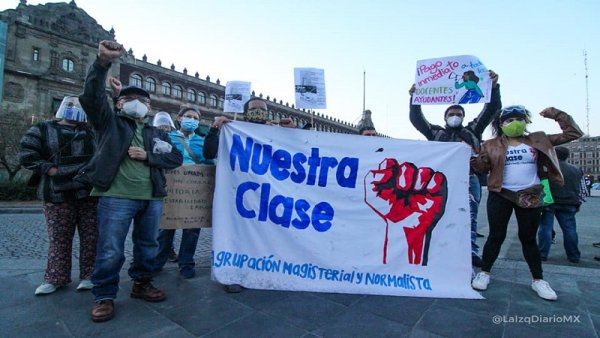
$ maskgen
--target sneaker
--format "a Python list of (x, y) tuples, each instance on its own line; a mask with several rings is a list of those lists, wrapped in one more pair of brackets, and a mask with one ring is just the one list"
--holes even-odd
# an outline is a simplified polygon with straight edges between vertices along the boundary
[(76, 290), (80, 291), (91, 290), (93, 287), (94, 286), (90, 279), (84, 279), (80, 281), (80, 282), (76, 289)]
[(480, 257), (474, 254), (472, 256), (472, 265), (476, 267), (481, 268), (482, 266), (482, 261)]
[(185, 266), (180, 269), (180, 275), (185, 279), (191, 279), (195, 277), (195, 270), (194, 268), (189, 266)]
[(168, 255), (168, 261), (171, 262), (176, 262), (178, 261), (178, 257), (176, 253), (175, 253), (173, 249), (171, 249)]
[(238, 284), (234, 284), (230, 285), (224, 285), (224, 290), (228, 293), (240, 293), (242, 290), (242, 286)]
[(553, 300), (551, 301), (557, 300), (557, 296), (554, 290), (550, 287), (549, 283), (543, 280), (533, 280), (531, 286), (532, 288), (538, 295), (540, 297), (547, 300)]
[(149, 302), (160, 302), (166, 300), (166, 294), (162, 291), (154, 287), (150, 281), (134, 281), (134, 282), (130, 296), (133, 298), (137, 298), (142, 299)]
[(486, 290), (489, 284), (490, 280), (490, 275), (487, 273), (483, 272), (479, 272), (475, 277), (472, 282), (472, 287), (473, 289), (482, 291)]
[(35, 291), (35, 295), (44, 295), (54, 293), (57, 289), (57, 287), (56, 286), (52, 284), (47, 282), (43, 282)]
[(113, 318), (114, 314), (114, 304), (112, 299), (103, 299), (105, 300), (96, 301), (94, 304), (91, 315), (93, 322), (102, 322), (107, 321)]

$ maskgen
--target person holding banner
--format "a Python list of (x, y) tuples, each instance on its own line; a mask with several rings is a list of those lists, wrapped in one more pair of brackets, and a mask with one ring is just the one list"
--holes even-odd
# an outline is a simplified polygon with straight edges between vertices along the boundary
[[(180, 110), (177, 120), (180, 126), (180, 130), (173, 130), (169, 135), (172, 142), (183, 155), (183, 165), (204, 164), (213, 164), (213, 160), (206, 160), (203, 156), (204, 139), (194, 132), (198, 128), (200, 119), (200, 112), (196, 109), (191, 107), (187, 107)], [(186, 279), (195, 278), (195, 266), (194, 257), (201, 228), (192, 228), (190, 229), (182, 229), (182, 233), (181, 242), (177, 259), (181, 276)], [(159, 250), (155, 264), (155, 270), (160, 271), (166, 263), (173, 248), (173, 241), (175, 233), (175, 229), (161, 229), (158, 236)]]
[(582, 132), (569, 114), (553, 107), (546, 108), (539, 113), (543, 117), (553, 119), (558, 122), (563, 133), (547, 135), (543, 132), (526, 133), (526, 124), (530, 122), (530, 113), (524, 106), (510, 106), (502, 109), (501, 113), (492, 123), (494, 138), (484, 142), (480, 154), (470, 160), (475, 171), (483, 174), (489, 172), (488, 183), (489, 193), (487, 203), (489, 230), (489, 235), (484, 246), (482, 268), (472, 281), (472, 287), (477, 290), (486, 290), (490, 281), (490, 271), (499, 253), (507, 232), (508, 223), (514, 210), (518, 226), (518, 233), (524, 257), (527, 262), (533, 278), (531, 288), (542, 298), (548, 300), (557, 300), (557, 294), (543, 278), (540, 253), (536, 240), (536, 236), (541, 216), (543, 196), (543, 188), (539, 180), (544, 177), (563, 186), (564, 180), (554, 147), (577, 139), (583, 135)]
[[(485, 129), (492, 121), (500, 110), (501, 106), (500, 86), (498, 83), (498, 75), (490, 69), (489, 75), (492, 80), (492, 88), (491, 101), (485, 105), (480, 114), (468, 124), (464, 125), (465, 112), (463, 107), (459, 105), (453, 105), (447, 108), (444, 114), (445, 126), (433, 125), (428, 122), (423, 113), (420, 105), (416, 105), (412, 104), (412, 96), (417, 88), (413, 85), (408, 92), (411, 96), (410, 113), (410, 120), (414, 127), (426, 137), (429, 141), (450, 142), (463, 142), (470, 146), (474, 155), (479, 152), (482, 139), (482, 134)], [(477, 218), (481, 195), (481, 187), (479, 178), (471, 168), (469, 180), (470, 211), (471, 221), (471, 232), (472, 264), (477, 267), (481, 267), (481, 259), (478, 254), (479, 247), (476, 243), (477, 235)]]
[(132, 222), (133, 259), (128, 272), (134, 282), (130, 296), (152, 302), (158, 302), (166, 299), (165, 293), (152, 285), (155, 258), (158, 250), (158, 233), (164, 198), (167, 194), (164, 169), (173, 169), (182, 165), (182, 154), (171, 144), (167, 133), (145, 122), (150, 109), (150, 94), (140, 87), (130, 86), (122, 89), (115, 105), (116, 112), (110, 107), (105, 90), (107, 74), (111, 66), (125, 51), (123, 46), (114, 41), (103, 40), (99, 44), (97, 58), (90, 67), (85, 82), (84, 91), (79, 100), (96, 132), (97, 151), (89, 163), (80, 170), (74, 180), (93, 185), (91, 195), (99, 197), (97, 212), (99, 234), (98, 238), (95, 267), (92, 274), (93, 290), (95, 301), (91, 314), (93, 321), (100, 322), (112, 319), (114, 315), (114, 303), (119, 287), (119, 273), (125, 261), (124, 244)]
[[(278, 125), (285, 128), (296, 128), (296, 125), (291, 118), (283, 118), (279, 120), (277, 124), (272, 124), (268, 119), (268, 109), (266, 101), (258, 97), (251, 97), (244, 105), (244, 120), (252, 123)], [(215, 120), (210, 129), (205, 139), (203, 154), (205, 158), (210, 159), (216, 158), (218, 152), (219, 134), (221, 126), (225, 123), (231, 122), (232, 121), (223, 116), (215, 117)], [(242, 286), (238, 284), (234, 284), (230, 285), (224, 285), (225, 291), (229, 293), (238, 293), (242, 291)]]

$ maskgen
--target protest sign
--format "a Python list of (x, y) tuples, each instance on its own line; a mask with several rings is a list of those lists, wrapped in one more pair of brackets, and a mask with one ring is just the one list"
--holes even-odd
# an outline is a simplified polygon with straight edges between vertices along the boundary
[(226, 112), (239, 113), (243, 113), (243, 107), (250, 97), (251, 91), (251, 83), (242, 81), (228, 81), (226, 84), (224, 106), (223, 111)]
[(310, 109), (326, 109), (326, 97), (324, 73), (324, 69), (310, 68), (294, 68), (295, 96), (296, 108), (303, 109), (301, 108)]
[(165, 174), (167, 182), (167, 191), (168, 195), (164, 200), (161, 224), (161, 229), (175, 229), (208, 227), (212, 227), (212, 205), (214, 189), (215, 166), (211, 165), (187, 165), (171, 170), (166, 170)]
[(221, 128), (213, 210), (213, 245), (212, 278), (222, 284), (240, 284), (248, 288), (413, 296), (423, 297), (482, 298), (470, 285), (471, 272), (470, 227), (468, 181), (470, 149), (463, 144), (401, 140), (289, 129), (233, 121)]
[(416, 89), (411, 102), (416, 105), (431, 105), (440, 104), (447, 105), (458, 104), (489, 103), (491, 98), (492, 79), (489, 76), (488, 70), (477, 57), (468, 55), (455, 56), (417, 61), (415, 80)]

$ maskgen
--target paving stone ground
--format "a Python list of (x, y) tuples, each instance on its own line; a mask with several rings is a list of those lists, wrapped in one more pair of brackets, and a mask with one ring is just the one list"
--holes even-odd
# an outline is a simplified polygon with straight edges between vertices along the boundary
[[(600, 207), (600, 197), (589, 199), (577, 216), (580, 248), (583, 261), (578, 265), (567, 262), (561, 243), (562, 235), (556, 225), (558, 244), (553, 245), (549, 259), (544, 265), (545, 278), (559, 294), (559, 301), (551, 302), (541, 300), (530, 288), (531, 277), (523, 258), (512, 219), (508, 236), (493, 271), (489, 290), (482, 293), (486, 300), (443, 299), (279, 291), (245, 290), (239, 294), (225, 294), (220, 286), (210, 280), (211, 229), (202, 229), (196, 256), (198, 277), (190, 280), (180, 279), (176, 265), (169, 262), (155, 282), (167, 292), (168, 298), (165, 302), (153, 304), (130, 298), (131, 282), (126, 274), (127, 263), (121, 273), (121, 289), (116, 302), (116, 317), (107, 323), (94, 323), (89, 319), (93, 298), (90, 292), (76, 292), (74, 283), (48, 296), (34, 296), (33, 292), (42, 280), (46, 262), (47, 236), (43, 215), (38, 205), (0, 204), (0, 289), (4, 295), (0, 299), (0, 337), (315, 337), (531, 337), (599, 337), (600, 327), (600, 263), (592, 258), (600, 255), (600, 250), (590, 244), (600, 241), (600, 222), (597, 211)], [(480, 233), (488, 235), (484, 201), (479, 217)], [(126, 255), (131, 258), (131, 244), (128, 240)], [(78, 257), (76, 238), (72, 256)], [(73, 278), (77, 276), (75, 259)], [(177, 231), (176, 246), (180, 235)], [(479, 240), (483, 246), (485, 238)]]

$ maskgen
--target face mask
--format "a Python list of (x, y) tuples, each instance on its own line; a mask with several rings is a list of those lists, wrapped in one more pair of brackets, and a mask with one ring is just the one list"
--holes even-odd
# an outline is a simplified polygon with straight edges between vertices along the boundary
[(447, 122), (448, 126), (452, 127), (453, 128), (457, 127), (461, 125), (463, 120), (463, 117), (455, 116), (450, 116), (449, 118), (448, 116)]
[(199, 124), (199, 121), (191, 118), (183, 118), (181, 122), (181, 129), (188, 132), (191, 132), (197, 129)]
[(516, 121), (513, 121), (508, 124), (501, 127), (503, 133), (509, 137), (518, 137), (523, 135), (525, 130), (526, 124), (524, 121), (520, 121), (514, 120)]
[(140, 119), (144, 118), (147, 115), (148, 111), (148, 107), (144, 104), (138, 100), (134, 100), (130, 101), (124, 103), (122, 109), (123, 112), (127, 115), (133, 118)]
[(255, 123), (262, 124), (266, 124), (267, 120), (267, 111), (265, 110), (253, 108), (247, 111), (244, 115), (245, 121)]

